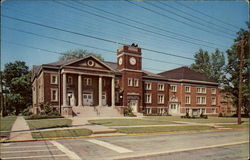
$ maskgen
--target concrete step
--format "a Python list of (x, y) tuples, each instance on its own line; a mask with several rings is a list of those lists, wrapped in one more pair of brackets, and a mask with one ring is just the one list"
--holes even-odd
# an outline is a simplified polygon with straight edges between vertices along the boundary
[(123, 114), (120, 113), (118, 109), (114, 107), (103, 106), (99, 107), (99, 106), (97, 107), (74, 107), (72, 108), (75, 115), (75, 116), (84, 117), (123, 117)]

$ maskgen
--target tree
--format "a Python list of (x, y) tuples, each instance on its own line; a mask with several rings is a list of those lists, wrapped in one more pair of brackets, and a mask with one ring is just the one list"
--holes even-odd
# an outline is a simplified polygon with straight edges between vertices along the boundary
[[(240, 55), (241, 49), (239, 46), (241, 39), (243, 35), (246, 37), (244, 42), (248, 44), (244, 47), (243, 60), (243, 65), (242, 74), (243, 78), (242, 91), (242, 104), (241, 108), (242, 108), (245, 114), (249, 114), (250, 108), (249, 110), (250, 100), (249, 73), (249, 64), (250, 66), (249, 57), (249, 37), (250, 33), (249, 30), (247, 30), (241, 29), (238, 33), (237, 31), (237, 36), (235, 40), (235, 42), (231, 47), (231, 48), (227, 50), (227, 55), (228, 63), (225, 69), (226, 75), (227, 75), (224, 80), (225, 87), (225, 91), (229, 93), (231, 93), (232, 97), (233, 103), (236, 107), (238, 105), (239, 89), (239, 70), (240, 72), (239, 65)], [(250, 30), (250, 26), (248, 22), (248, 27)]]
[(5, 97), (6, 104), (5, 108), (8, 114), (15, 112), (16, 116), (17, 115), (23, 110), (31, 105), (32, 97), (31, 77), (31, 73), (29, 70), (28, 66), (26, 66), (25, 62), (20, 61), (16, 61), (13, 63), (7, 63), (3, 71), (3, 84), (6, 96)]
[(101, 55), (87, 51), (88, 50), (78, 49), (74, 49), (76, 50), (71, 50), (61, 53), (64, 55), (58, 58), (62, 61), (72, 59), (82, 58), (87, 56), (92, 55), (96, 57), (101, 60), (103, 60), (103, 57)]
[(224, 76), (224, 73), (223, 73), (225, 65), (225, 58), (223, 52), (222, 52), (217, 49), (213, 53), (209, 54), (208, 51), (205, 51), (201, 49), (195, 54), (194, 59), (195, 57), (195, 63), (192, 64), (191, 67), (194, 70), (198, 72), (203, 73), (208, 77), (218, 82), (219, 83), (221, 83)]

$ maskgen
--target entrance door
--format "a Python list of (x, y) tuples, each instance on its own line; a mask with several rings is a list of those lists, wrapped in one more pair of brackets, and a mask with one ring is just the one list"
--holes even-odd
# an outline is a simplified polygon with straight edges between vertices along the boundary
[(133, 112), (138, 112), (138, 100), (130, 100), (130, 107), (131, 107)]
[(75, 99), (74, 92), (69, 91), (67, 94), (69, 106), (75, 106)]
[(83, 105), (85, 106), (89, 106), (93, 105), (93, 94), (91, 93), (83, 93)]
[(106, 92), (103, 92), (102, 95), (102, 105), (105, 106), (107, 105), (107, 97)]
[(179, 105), (176, 103), (171, 103), (169, 107), (169, 113), (172, 114), (179, 114)]

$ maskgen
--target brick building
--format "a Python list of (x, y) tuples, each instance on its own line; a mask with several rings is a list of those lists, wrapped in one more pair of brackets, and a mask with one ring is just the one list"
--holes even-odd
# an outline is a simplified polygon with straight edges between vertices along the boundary
[(157, 114), (169, 113), (175, 115), (180, 115), (188, 112), (196, 114), (203, 112), (209, 115), (214, 115), (218, 114), (217, 103), (217, 88), (218, 84), (212, 81), (203, 75), (193, 71), (186, 67), (183, 67), (157, 74), (142, 70), (142, 53), (140, 48), (133, 46), (124, 46), (117, 50), (117, 63), (102, 61), (93, 56), (88, 56), (83, 58), (56, 62), (33, 67), (32, 85), (33, 89), (33, 112), (38, 113), (40, 109), (39, 106), (42, 104), (49, 103), (63, 115), (67, 116), (78, 115), (82, 115), (81, 113), (86, 111), (87, 108), (96, 110), (98, 113), (98, 108), (103, 110), (112, 108), (121, 112), (124, 106), (130, 106), (135, 114), (140, 114), (143, 112), (149, 114), (159, 113)]

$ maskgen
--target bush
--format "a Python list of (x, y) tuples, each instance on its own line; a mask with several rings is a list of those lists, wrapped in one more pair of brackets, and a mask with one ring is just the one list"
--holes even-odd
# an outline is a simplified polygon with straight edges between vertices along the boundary
[(130, 106), (128, 106), (124, 108), (124, 116), (135, 117), (137, 116), (133, 114), (132, 109)]
[(41, 110), (40, 115), (47, 115), (52, 116), (56, 115), (56, 116), (60, 115), (57, 109), (52, 107), (50, 104), (46, 103), (47, 104), (41, 104), (40, 107)]
[(23, 117), (24, 116), (28, 116), (32, 115), (32, 112), (30, 112), (30, 108), (32, 107), (27, 107), (29, 108), (25, 108), (22, 112)]
[(63, 116), (59, 115), (32, 115), (24, 118), (27, 120), (31, 120), (40, 119), (44, 119), (59, 118), (65, 118)]

